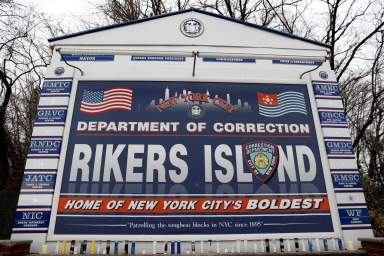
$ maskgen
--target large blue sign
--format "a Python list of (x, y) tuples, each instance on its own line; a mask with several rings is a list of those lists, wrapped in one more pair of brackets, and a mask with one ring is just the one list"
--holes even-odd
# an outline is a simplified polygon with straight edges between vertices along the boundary
[(80, 81), (77, 88), (72, 117), (60, 190), (56, 191), (57, 214), (52, 235), (150, 235), (287, 233), (334, 232), (315, 127), (306, 84), (247, 84), (225, 83), (169, 82)]

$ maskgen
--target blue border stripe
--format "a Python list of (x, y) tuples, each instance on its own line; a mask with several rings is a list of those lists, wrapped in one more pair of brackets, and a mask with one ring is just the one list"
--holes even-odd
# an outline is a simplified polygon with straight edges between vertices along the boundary
[(48, 228), (45, 230), (32, 230), (34, 229), (28, 230), (24, 230), (26, 229), (20, 230), (16, 228), (13, 228), (12, 231), (12, 233), (48, 233)]
[(44, 81), (51, 80), (68, 80), (72, 81), (73, 79), (73, 77), (48, 77), (44, 78)]
[(48, 123), (38, 122), (40, 123), (36, 123), (35, 122), (34, 127), (44, 127), (46, 126), (47, 128), (56, 126), (60, 127), (61, 126), (65, 126), (65, 124), (63, 123), (55, 123), (51, 122), (53, 123), (46, 122)]
[(330, 169), (331, 172), (352, 172), (359, 173), (358, 169)]
[(322, 83), (337, 84), (338, 86), (338, 82), (336, 81), (332, 81), (318, 80), (314, 80), (313, 79), (312, 84), (315, 83)]
[[(69, 98), (70, 96), (70, 94), (68, 93), (63, 93), (59, 95), (59, 93), (51, 94), (43, 93), (40, 98), (45, 98), (60, 97), (60, 98), (65, 97)], [(48, 107), (52, 105), (43, 105)], [(39, 106), (41, 106), (40, 104)]]
[[(360, 207), (362, 206), (367, 208), (367, 204), (365, 203), (360, 203), (352, 204), (350, 203), (342, 204), (339, 203), (337, 204), (338, 208), (354, 208), (358, 206)], [(360, 193), (362, 193), (361, 191)]]
[(25, 195), (29, 195), (34, 194), (34, 195), (38, 194), (42, 195), (41, 194), (51, 195), (54, 194), (54, 191), (35, 191), (37, 192), (29, 191), (25, 191), (21, 190), (20, 193), (21, 194)]
[(32, 209), (39, 210), (43, 208), (46, 209), (50, 209), (45, 211), (50, 211), (52, 207), (52, 205), (48, 205), (48, 206), (41, 205), (35, 206), (36, 205), (30, 206), (31, 205), (27, 206), (24, 206), (26, 205), (20, 206), (18, 204), (16, 211), (19, 210), (28, 209)]
[(342, 227), (342, 230), (372, 230), (372, 226), (368, 227), (369, 226), (365, 227), (358, 226), (354, 227)]
[(60, 158), (59, 154), (57, 154), (54, 156), (47, 156), (43, 154), (38, 154), (37, 156), (37, 154), (32, 156), (31, 155), (27, 155), (27, 158), (30, 159), (58, 159)]

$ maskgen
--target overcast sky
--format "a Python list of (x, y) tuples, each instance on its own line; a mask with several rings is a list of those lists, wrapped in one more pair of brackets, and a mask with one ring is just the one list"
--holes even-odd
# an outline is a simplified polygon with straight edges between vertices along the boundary
[[(96, 7), (97, 6), (106, 1), (107, 0), (16, 0), (17, 2), (34, 6), (39, 10), (47, 14), (62, 24), (64, 29), (68, 32), (74, 32), (83, 30), (100, 25), (106, 25), (107, 21), (102, 18), (100, 19), (101, 15), (97, 15), (99, 12)], [(312, 19), (308, 18), (312, 23), (317, 25), (312, 28), (312, 33), (318, 34), (316, 30), (321, 30), (327, 25), (323, 22), (324, 17), (317, 19), (317, 15), (324, 14), (321, 10), (326, 6), (319, 0), (315, 0), (306, 11), (306, 15), (311, 15)], [(366, 0), (358, 0), (357, 4), (362, 4), (364, 7)], [(366, 29), (374, 24), (364, 24), (364, 28)], [(80, 19), (89, 23), (86, 28), (83, 21), (81, 23)], [(339, 14), (342, 18), (342, 14)]]
[(88, 0), (18, 0), (21, 2), (32, 4), (39, 8), (41, 10), (55, 17), (56, 18), (67, 17), (72, 14), (80, 14), (85, 15), (89, 14), (90, 9), (93, 9), (93, 6), (102, 1), (100, 0), (92, 0), (94, 1)]
[(89, 20), (89, 17), (94, 15), (97, 11), (96, 6), (105, 0), (18, 0), (19, 3), (21, 3), (34, 6), (38, 10), (42, 11), (58, 21), (65, 24), (65, 27), (73, 29), (78, 30), (77, 25), (80, 24), (79, 19)]
[[(97, 6), (106, 1), (107, 0), (15, 0), (15, 1), (29, 5), (35, 6), (38, 10), (42, 11), (61, 23), (64, 24), (64, 28), (68, 28), (72, 32), (80, 30), (84, 30), (84, 22), (79, 21), (81, 18), (84, 21), (94, 21), (93, 23), (101, 24), (105, 24), (106, 20), (96, 20), (99, 16), (94, 14), (100, 13), (99, 12), (96, 7)], [(315, 0), (311, 5), (311, 7), (307, 9), (306, 13), (310, 13), (314, 16), (317, 11), (318, 13), (320, 7), (324, 7), (320, 0)], [(92, 25), (90, 24), (91, 27), (95, 27), (96, 24)], [(367, 1), (365, 0), (358, 0), (361, 1)]]

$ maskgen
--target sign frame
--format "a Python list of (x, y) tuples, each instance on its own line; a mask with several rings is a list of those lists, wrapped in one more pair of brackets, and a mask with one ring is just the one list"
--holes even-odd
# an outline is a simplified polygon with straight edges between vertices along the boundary
[[(215, 240), (247, 240), (264, 239), (267, 235), (269, 239), (292, 239), (297, 238), (301, 239), (316, 238), (341, 238), (342, 232), (337, 205), (336, 194), (334, 190), (327, 154), (315, 97), (311, 80), (305, 79), (289, 80), (267, 79), (224, 79), (220, 79), (216, 78), (212, 79), (186, 78), (187, 79), (173, 78), (143, 79), (143, 77), (137, 78), (130, 77), (125, 79), (120, 78), (118, 79), (106, 76), (104, 77), (73, 77), (72, 86), (67, 113), (67, 121), (65, 124), (60, 157), (57, 172), (55, 188), (52, 203), (52, 208), (48, 230), (47, 241), (70, 240), (123, 240), (146, 241), (173, 241), (171, 240), (184, 241), (209, 240), (215, 237)], [(317, 143), (319, 150), (325, 185), (328, 197), (334, 232), (298, 233), (286, 233), (244, 234), (200, 234), (182, 235), (178, 234), (172, 235), (58, 235), (54, 234), (59, 199), (66, 155), (76, 96), (79, 81), (118, 81), (141, 82), (145, 81), (162, 82), (185, 82), (192, 83), (197, 82), (208, 83), (212, 82), (219, 83), (257, 84), (261, 83), (270, 84), (277, 83), (283, 86), (285, 84), (299, 84), (307, 87), (308, 94), (316, 133), (318, 138)]]

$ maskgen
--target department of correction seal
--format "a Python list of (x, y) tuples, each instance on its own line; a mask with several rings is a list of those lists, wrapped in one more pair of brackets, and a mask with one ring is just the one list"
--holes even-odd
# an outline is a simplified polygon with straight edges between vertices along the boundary
[(243, 145), (243, 155), (246, 167), (250, 171), (263, 183), (268, 182), (275, 172), (278, 164), (279, 158), (278, 146), (269, 142), (259, 141), (251, 142)]

